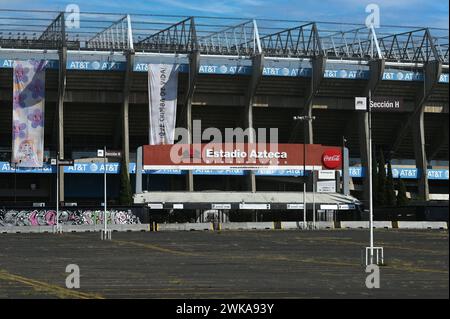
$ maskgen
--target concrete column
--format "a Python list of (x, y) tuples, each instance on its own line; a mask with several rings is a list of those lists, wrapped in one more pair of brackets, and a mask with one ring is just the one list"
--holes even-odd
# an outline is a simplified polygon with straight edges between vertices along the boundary
[[(258, 54), (253, 57), (252, 68), (252, 73), (247, 90), (245, 102), (244, 117), (245, 120), (244, 127), (249, 130), (248, 140), (248, 144), (257, 143), (254, 130), (253, 119), (253, 103), (257, 88), (261, 80), (264, 66), (264, 54)], [(248, 171), (248, 174), (244, 177), (246, 177), (246, 181), (247, 189), (252, 192), (256, 192), (256, 179), (255, 175), (253, 171)]]
[(408, 118), (406, 122), (402, 127), (396, 137), (392, 145), (391, 149), (394, 153), (397, 150), (404, 138), (407, 134), (410, 127), (420, 112), (422, 112), (432, 93), (434, 89), (438, 83), (440, 76), (442, 72), (442, 62), (438, 61), (431, 61), (424, 64), (423, 70), (424, 78), (423, 86), (420, 87), (416, 95), (416, 104), (413, 112)]
[[(313, 101), (320, 87), (321, 82), (322, 82), (326, 64), (326, 59), (322, 54), (317, 56), (313, 57), (311, 61), (312, 67), (311, 79), (304, 105), (303, 110), (303, 115), (311, 117), (313, 114)], [(306, 121), (306, 124), (297, 121), (292, 132), (290, 139), (292, 141), (294, 141), (298, 135), (302, 124), (307, 126), (304, 131), (306, 135), (306, 139), (307, 144), (313, 144), (313, 125), (312, 121)]]
[(427, 161), (425, 147), (424, 112), (423, 110), (414, 117), (412, 124), (412, 129), (414, 152), (415, 156), (416, 166), (418, 170), (418, 195), (424, 200), (429, 200), (429, 188), (427, 172)]
[(449, 144), (449, 120), (447, 115), (446, 114), (442, 123), (442, 129), (440, 133), (435, 137), (433, 142), (431, 144), (430, 148), (430, 153), (428, 156), (428, 161), (430, 161), (434, 159), (441, 149), (445, 146)]
[[(364, 169), (363, 186), (363, 202), (368, 208), (369, 202), (369, 194), (370, 190), (369, 179), (369, 174), (371, 174), (371, 168), (369, 165), (369, 117), (367, 112), (358, 112), (359, 138), (361, 165)], [(369, 99), (369, 95), (374, 96), (377, 88), (382, 79), (384, 71), (385, 65), (384, 59), (376, 59), (369, 62), (370, 73), (370, 77), (367, 85), (363, 93)]]
[[(192, 144), (192, 103), (196, 85), (198, 74), (200, 62), (200, 54), (198, 50), (194, 50), (190, 55), (189, 60), (190, 60), (189, 67), (190, 65), (189, 74), (189, 79), (188, 88), (185, 96), (184, 103), (184, 108), (182, 113), (184, 117), (185, 124), (188, 131), (188, 138), (189, 144)], [(188, 191), (194, 191), (194, 177), (191, 170), (189, 170), (186, 177), (186, 187)]]
[(425, 200), (429, 200), (429, 190), (427, 174), (427, 159), (425, 149), (426, 140), (425, 140), (423, 119), (425, 106), (439, 81), (440, 76), (442, 72), (442, 62), (438, 61), (431, 61), (425, 63), (423, 68), (424, 80), (423, 85), (417, 93), (416, 104), (414, 111), (409, 117), (406, 123), (402, 128), (396, 138), (391, 150), (395, 152), (408, 132), (408, 129), (411, 129), (413, 134), (415, 160), (418, 171), (418, 196)]
[(122, 104), (121, 114), (122, 138), (122, 145), (123, 161), (124, 167), (121, 169), (125, 169), (127, 173), (129, 180), (129, 166), (130, 160), (129, 151), (129, 96), (131, 84), (133, 70), (134, 60), (134, 51), (129, 51), (126, 55), (126, 69), (124, 79), (123, 95)]
[[(66, 75), (67, 47), (63, 46), (59, 51), (59, 65), (58, 88), (58, 93), (57, 116), (57, 150), (60, 158), (64, 158), (65, 154), (64, 153), (64, 102), (66, 83)], [(60, 202), (65, 201), (64, 184), (64, 168), (62, 165), (59, 169), (59, 198)]]

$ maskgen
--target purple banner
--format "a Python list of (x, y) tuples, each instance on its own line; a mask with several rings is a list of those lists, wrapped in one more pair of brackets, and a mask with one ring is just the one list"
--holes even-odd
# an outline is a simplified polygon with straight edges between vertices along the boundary
[(13, 95), (12, 154), (12, 163), (17, 163), (17, 167), (43, 167), (44, 140), (44, 118), (45, 96), (45, 67), (47, 62), (43, 60), (38, 61), (34, 60), (26, 61), (14, 61), (13, 66)]

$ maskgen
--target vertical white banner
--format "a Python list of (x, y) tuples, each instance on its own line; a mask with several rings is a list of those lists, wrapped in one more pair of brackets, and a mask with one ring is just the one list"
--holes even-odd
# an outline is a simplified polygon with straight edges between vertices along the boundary
[(44, 139), (44, 120), (45, 98), (45, 69), (47, 62), (44, 60), (27, 60), (25, 61), (14, 61), (13, 66), (13, 96), (12, 151), (12, 157), (11, 161), (19, 167), (43, 167)]
[(149, 102), (149, 120), (150, 124), (149, 135), (149, 139), (150, 145), (169, 144), (173, 144), (174, 140), (176, 120), (177, 100), (178, 70), (178, 65), (158, 64), (150, 64), (148, 68), (148, 80)]

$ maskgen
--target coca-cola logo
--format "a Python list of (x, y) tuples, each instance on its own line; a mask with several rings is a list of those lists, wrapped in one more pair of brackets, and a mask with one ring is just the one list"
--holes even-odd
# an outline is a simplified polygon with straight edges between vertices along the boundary
[(341, 166), (342, 161), (342, 157), (341, 152), (339, 149), (328, 149), (323, 153), (322, 158), (323, 165), (327, 168), (331, 169), (335, 169)]

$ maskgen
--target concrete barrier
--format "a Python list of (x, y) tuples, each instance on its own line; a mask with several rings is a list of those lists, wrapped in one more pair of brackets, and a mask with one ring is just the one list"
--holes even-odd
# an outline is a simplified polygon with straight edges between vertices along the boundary
[[(340, 224), (340, 228), (343, 229), (368, 229), (369, 227), (369, 221), (341, 221)], [(374, 221), (373, 223), (373, 227), (376, 228), (392, 229), (392, 222), (390, 221)]]
[[(302, 229), (303, 225), (303, 223), (302, 222), (288, 221), (286, 222), (281, 222), (281, 229), (287, 230), (294, 229)], [(334, 229), (334, 222), (321, 221), (317, 221), (319, 222), (316, 222), (316, 229)], [(308, 222), (308, 226), (312, 228), (312, 222)]]
[(158, 224), (157, 226), (157, 230), (160, 231), (188, 231), (195, 230), (204, 231), (213, 230), (213, 224), (211, 223), (169, 223), (167, 224)]
[(442, 229), (447, 230), (448, 228), (447, 222), (431, 221), (424, 221), (420, 222), (414, 221), (398, 221), (397, 224), (399, 229)]
[(275, 228), (273, 222), (231, 222), (229, 223), (222, 223), (220, 229), (223, 230), (271, 230)]
[[(0, 229), (0, 233), (53, 233), (54, 229), (54, 226), (2, 226)], [(150, 231), (150, 224), (111, 224), (113, 225), (108, 225), (108, 229), (115, 231), (125, 232), (126, 231)], [(98, 232), (103, 229), (103, 225), (97, 224), (99, 225), (61, 225), (61, 230), (64, 232)]]
[(150, 224), (112, 224), (114, 225), (110, 225), (107, 227), (113, 231), (125, 232), (124, 231), (128, 232), (139, 231), (151, 231)]

